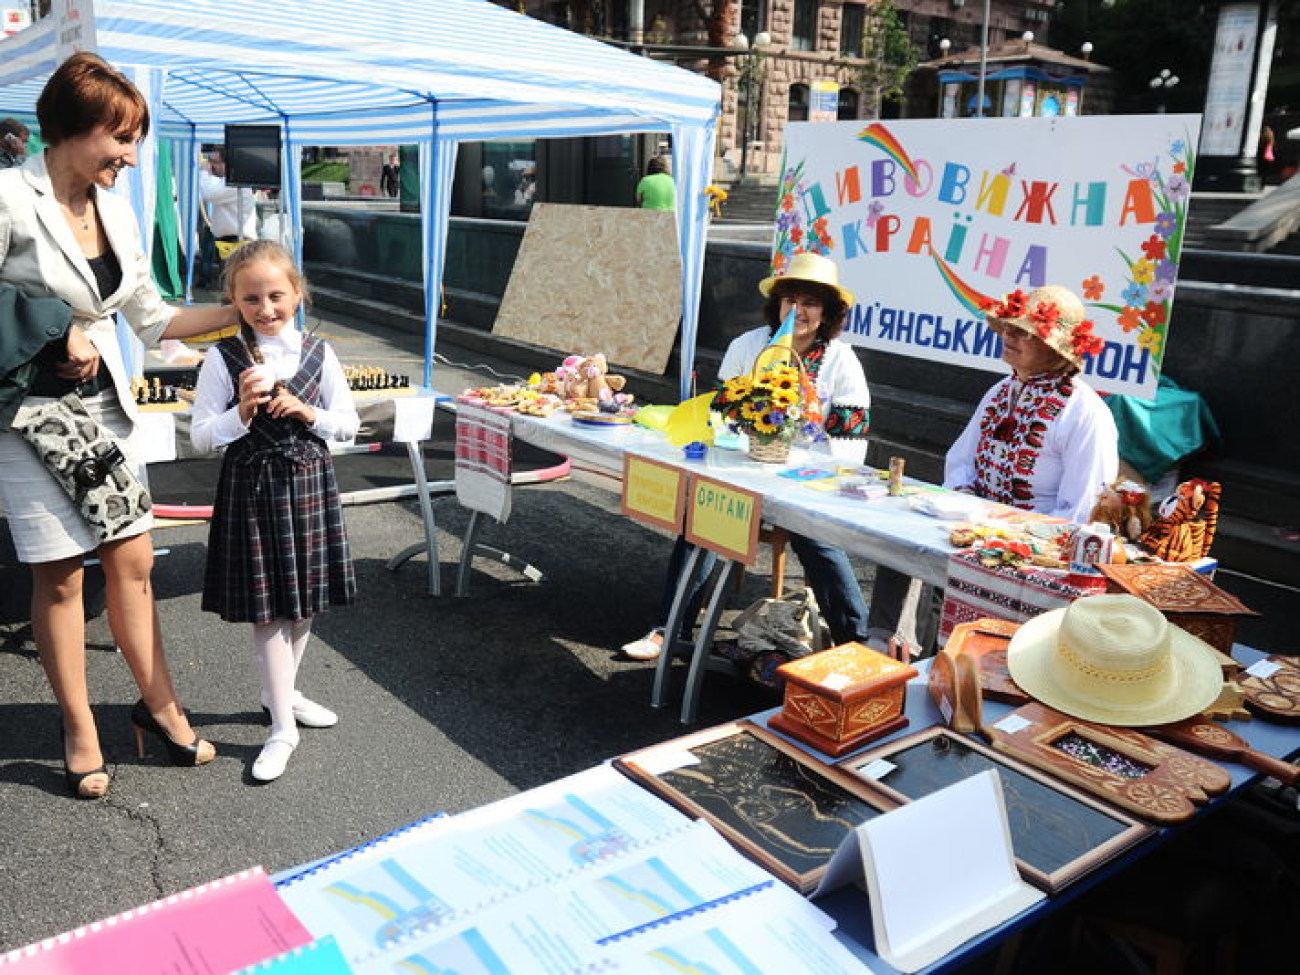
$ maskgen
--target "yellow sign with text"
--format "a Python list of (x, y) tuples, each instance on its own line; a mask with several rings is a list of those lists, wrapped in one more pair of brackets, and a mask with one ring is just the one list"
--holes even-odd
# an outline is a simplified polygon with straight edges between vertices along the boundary
[(623, 468), (621, 510), (626, 517), (658, 527), (675, 534), (682, 532), (685, 507), (685, 496), (688, 477), (686, 472), (667, 463), (625, 452)]
[(728, 559), (750, 565), (756, 560), (762, 504), (761, 494), (718, 481), (697, 473), (691, 480), (686, 509), (686, 538), (690, 542), (715, 552)]

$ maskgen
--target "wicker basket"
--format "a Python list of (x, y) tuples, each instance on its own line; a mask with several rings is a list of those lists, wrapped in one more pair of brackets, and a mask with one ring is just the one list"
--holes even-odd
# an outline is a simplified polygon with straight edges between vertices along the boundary
[(760, 463), (775, 464), (783, 464), (787, 462), (790, 454), (792, 443), (791, 439), (787, 437), (777, 437), (766, 440), (760, 440), (755, 434), (749, 433), (749, 456), (754, 460)]

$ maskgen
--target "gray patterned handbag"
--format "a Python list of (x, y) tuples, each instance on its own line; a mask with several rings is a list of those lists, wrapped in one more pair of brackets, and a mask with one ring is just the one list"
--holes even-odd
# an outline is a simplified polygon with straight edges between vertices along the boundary
[(77, 503), (83, 516), (102, 542), (113, 540), (152, 509), (148, 491), (136, 476), (115, 440), (88, 412), (80, 397), (74, 392), (37, 406), (24, 403), (17, 411), (12, 428), (31, 444), (41, 461), (68, 495)]

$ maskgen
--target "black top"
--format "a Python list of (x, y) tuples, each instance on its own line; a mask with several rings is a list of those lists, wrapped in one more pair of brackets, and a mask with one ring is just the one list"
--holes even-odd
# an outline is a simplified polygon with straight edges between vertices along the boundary
[[(54, 368), (66, 358), (66, 333), (63, 337), (47, 344), (35, 358), (37, 368), (29, 391), (30, 395), (49, 396), (61, 396), (74, 391), (84, 397), (93, 395), (111, 386), (111, 379), (106, 368), (101, 367), (96, 376), (84, 383), (79, 384), (59, 377)], [(101, 299), (113, 294), (121, 284), (123, 275), (120, 263), (110, 248), (97, 257), (88, 259)]]
[(101, 300), (114, 293), (120, 285), (123, 277), (120, 263), (113, 251), (109, 249), (97, 257), (88, 259), (89, 265), (94, 275)]

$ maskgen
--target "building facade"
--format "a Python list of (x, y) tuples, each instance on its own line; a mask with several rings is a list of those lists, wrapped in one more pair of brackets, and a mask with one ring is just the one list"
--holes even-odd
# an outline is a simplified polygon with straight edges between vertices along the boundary
[[(937, 58), (981, 46), (984, 4), (978, 0), (894, 0), (900, 26), (910, 40), (915, 62), (923, 66), (900, 99), (878, 99), (868, 53), (875, 23), (872, 0), (594, 0), (527, 0), (504, 4), (528, 14), (709, 75), (723, 85), (723, 102), (718, 134), (719, 180), (730, 181), (744, 176), (765, 177), (778, 169), (785, 124), (815, 118), (934, 117), (938, 112)], [(992, 0), (987, 35), (990, 47), (1021, 39), (1028, 32), (1045, 41), (1055, 0)]]

